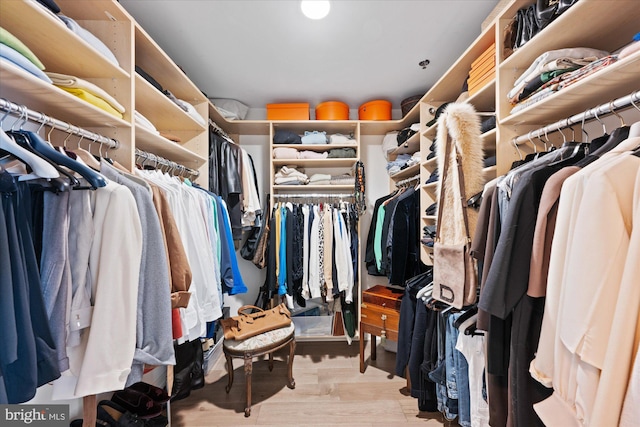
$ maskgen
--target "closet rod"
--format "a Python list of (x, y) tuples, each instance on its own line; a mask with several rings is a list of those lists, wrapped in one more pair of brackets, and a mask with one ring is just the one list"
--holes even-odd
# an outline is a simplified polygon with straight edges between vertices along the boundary
[(273, 198), (284, 198), (282, 199), (291, 198), (353, 198), (355, 194), (349, 193), (314, 193), (292, 194), (281, 193), (279, 194), (273, 194)]
[(395, 185), (398, 187), (405, 185), (414, 181), (419, 181), (420, 179), (420, 174), (418, 174), (413, 176), (402, 180), (397, 182)]
[(514, 139), (512, 143), (519, 144), (528, 141), (533, 138), (539, 138), (547, 134), (570, 126), (574, 124), (582, 123), (598, 116), (614, 112), (616, 110), (631, 106), (636, 102), (640, 102), (640, 92), (636, 91), (630, 94), (605, 104), (600, 105), (565, 119), (556, 122), (539, 129), (531, 131)]
[(166, 166), (172, 170), (177, 170), (185, 173), (195, 178), (199, 176), (200, 172), (197, 170), (192, 169), (180, 164), (162, 157), (149, 152), (143, 151), (136, 148), (135, 151), (135, 155), (144, 159), (149, 160), (153, 162), (157, 165), (161, 165)]
[(25, 121), (30, 120), (62, 131), (73, 135), (77, 135), (90, 141), (106, 145), (112, 149), (117, 149), (120, 143), (116, 140), (81, 128), (66, 122), (48, 116), (43, 113), (29, 109), (25, 106), (14, 103), (3, 98), (0, 98), (0, 109), (10, 114), (19, 115), (18, 121), (21, 120)]

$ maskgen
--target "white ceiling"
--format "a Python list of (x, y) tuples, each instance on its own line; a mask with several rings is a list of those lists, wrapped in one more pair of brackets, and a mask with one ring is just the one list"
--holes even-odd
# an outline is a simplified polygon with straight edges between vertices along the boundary
[[(499, 0), (398, 0), (392, 1), (332, 0), (330, 14), (324, 20), (314, 21), (302, 16), (299, 1), (289, 0), (119, 0), (151, 36), (209, 97), (237, 99), (253, 108), (263, 108), (267, 102), (309, 102), (312, 107), (321, 101), (340, 100), (355, 108), (366, 101), (383, 98), (392, 101), (394, 108), (400, 108), (400, 101), (410, 96), (425, 93), (479, 34), (481, 24)], [(432, 63), (423, 70), (417, 63), (427, 58)]]

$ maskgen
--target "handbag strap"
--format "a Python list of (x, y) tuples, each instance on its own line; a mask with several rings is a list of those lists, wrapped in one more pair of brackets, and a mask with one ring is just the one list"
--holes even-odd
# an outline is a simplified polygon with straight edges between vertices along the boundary
[(247, 313), (243, 313), (243, 311), (251, 309), (252, 310), (257, 310), (261, 312), (265, 311), (261, 308), (254, 305), (244, 305), (237, 309), (239, 315), (247, 315)]
[(444, 181), (447, 175), (449, 163), (449, 159), (451, 152), (451, 145), (453, 145), (455, 150), (457, 169), (456, 167), (460, 189), (460, 196), (467, 240), (467, 242), (470, 242), (470, 237), (467, 210), (466, 196), (464, 188), (464, 176), (462, 168), (460, 155), (458, 149), (453, 140), (451, 140), (448, 130), (447, 129), (445, 143), (445, 158), (444, 165), (441, 177), (442, 181), (439, 198), (437, 212), (438, 210), (436, 229), (436, 241), (440, 241), (440, 233), (443, 207), (444, 193)]

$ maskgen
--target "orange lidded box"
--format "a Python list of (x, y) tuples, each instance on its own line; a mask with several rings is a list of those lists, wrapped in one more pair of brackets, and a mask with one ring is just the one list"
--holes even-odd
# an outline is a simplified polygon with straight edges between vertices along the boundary
[(391, 102), (384, 100), (375, 100), (362, 104), (359, 108), (359, 120), (391, 120)]
[(309, 120), (310, 116), (308, 103), (281, 103), (277, 104), (267, 104), (267, 120)]
[(349, 106), (345, 103), (337, 101), (329, 101), (320, 103), (316, 106), (315, 111), (316, 120), (349, 120)]

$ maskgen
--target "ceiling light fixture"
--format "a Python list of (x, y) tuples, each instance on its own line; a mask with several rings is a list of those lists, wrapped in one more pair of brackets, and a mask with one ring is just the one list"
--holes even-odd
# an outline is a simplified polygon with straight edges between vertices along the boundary
[(327, 0), (302, 0), (301, 3), (301, 10), (305, 16), (311, 19), (318, 20), (323, 18), (327, 16), (330, 10), (330, 2)]
[(423, 67), (422, 68), (422, 69), (426, 69), (426, 67), (430, 64), (430, 60), (429, 59), (425, 59), (425, 60), (419, 62), (419, 66)]

